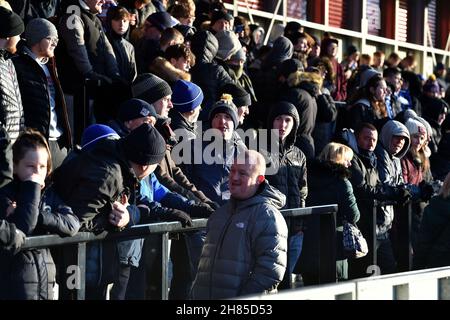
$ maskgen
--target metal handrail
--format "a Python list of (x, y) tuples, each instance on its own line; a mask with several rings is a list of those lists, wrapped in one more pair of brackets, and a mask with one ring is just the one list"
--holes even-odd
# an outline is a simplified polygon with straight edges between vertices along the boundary
[[(47, 235), (27, 237), (21, 250), (35, 249), (40, 248), (48, 248), (58, 246), (65, 246), (63, 253), (68, 259), (64, 263), (68, 265), (75, 265), (79, 267), (79, 285), (74, 288), (68, 288), (64, 285), (60, 285), (59, 290), (59, 299), (85, 299), (85, 276), (86, 254), (86, 244), (90, 242), (107, 240), (127, 240), (146, 237), (155, 234), (160, 234), (162, 238), (162, 300), (168, 299), (168, 285), (169, 281), (167, 264), (169, 260), (169, 234), (189, 232), (205, 228), (207, 223), (207, 219), (195, 219), (190, 227), (182, 227), (181, 222), (165, 222), (140, 225), (136, 225), (119, 232), (109, 232), (105, 231), (99, 234), (95, 234), (90, 232), (80, 232), (71, 237), (62, 237), (58, 235)], [(298, 208), (282, 210), (281, 212), (289, 224), (289, 220), (297, 217), (313, 215), (318, 215), (321, 221), (321, 225), (328, 230), (335, 230), (335, 224), (336, 214), (338, 207), (336, 204), (303, 208)], [(321, 255), (328, 266), (330, 261), (334, 262), (335, 252), (335, 233), (331, 232), (330, 238), (324, 241), (324, 254)], [(330, 279), (335, 273), (335, 268), (333, 263), (331, 268), (325, 266), (323, 274), (326, 274), (323, 279)], [(65, 285), (70, 276), (63, 272), (60, 276), (60, 283)]]

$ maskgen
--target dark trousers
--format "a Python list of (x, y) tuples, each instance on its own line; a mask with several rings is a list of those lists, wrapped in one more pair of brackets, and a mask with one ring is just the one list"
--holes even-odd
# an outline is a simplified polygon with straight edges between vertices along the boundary
[(110, 300), (123, 300), (126, 298), (126, 294), (130, 276), (131, 269), (135, 267), (128, 265), (121, 264), (119, 270), (118, 277), (114, 282), (113, 286), (110, 292)]

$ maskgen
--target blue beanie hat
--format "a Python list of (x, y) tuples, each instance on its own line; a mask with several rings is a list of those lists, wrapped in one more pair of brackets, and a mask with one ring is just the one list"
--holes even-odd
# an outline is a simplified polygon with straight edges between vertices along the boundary
[(135, 119), (150, 116), (157, 118), (157, 114), (153, 106), (145, 101), (140, 99), (133, 98), (128, 100), (124, 102), (119, 106), (118, 115), (118, 119), (124, 122)]
[(200, 87), (193, 83), (183, 80), (178, 80), (175, 84), (173, 88), (172, 101), (173, 106), (178, 112), (183, 113), (191, 111), (200, 106), (204, 98), (203, 92)]
[(83, 132), (81, 141), (81, 145), (83, 150), (89, 150), (95, 145), (97, 141), (107, 138), (120, 139), (120, 136), (110, 127), (106, 125), (98, 124), (93, 124), (86, 128)]

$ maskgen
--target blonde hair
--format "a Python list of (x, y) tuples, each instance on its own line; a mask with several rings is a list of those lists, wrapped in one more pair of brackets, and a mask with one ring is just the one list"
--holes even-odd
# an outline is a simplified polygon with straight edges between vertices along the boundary
[(344, 165), (346, 161), (350, 161), (353, 157), (353, 153), (352, 149), (345, 145), (338, 143), (331, 142), (327, 144), (317, 158), (322, 161), (326, 161)]
[(450, 172), (449, 172), (444, 180), (443, 184), (439, 193), (443, 198), (449, 198), (450, 196)]

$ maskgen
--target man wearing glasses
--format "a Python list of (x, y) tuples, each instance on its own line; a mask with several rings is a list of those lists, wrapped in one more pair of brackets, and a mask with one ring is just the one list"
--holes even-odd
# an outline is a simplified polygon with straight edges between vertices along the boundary
[(61, 164), (72, 144), (72, 140), (64, 97), (56, 71), (54, 60), (54, 51), (58, 43), (58, 34), (54, 25), (45, 19), (39, 18), (30, 21), (25, 29), (24, 38), (18, 45), (18, 55), (13, 60), (17, 73), (24, 111), (25, 126), (37, 129), (45, 136), (48, 141), (52, 155), (53, 167), (57, 167)]

